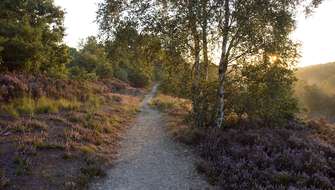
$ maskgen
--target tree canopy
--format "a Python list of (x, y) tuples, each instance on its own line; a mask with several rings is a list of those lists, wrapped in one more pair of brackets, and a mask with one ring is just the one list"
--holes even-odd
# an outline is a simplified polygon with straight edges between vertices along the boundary
[[(230, 98), (225, 96), (230, 91), (231, 73), (235, 73), (234, 83), (245, 89), (264, 91), (262, 85), (266, 85), (269, 89), (260, 94), (247, 93), (249, 97), (258, 96), (263, 100), (265, 94), (273, 103), (282, 102), (278, 109), (272, 110), (284, 118), (288, 118), (288, 114), (292, 116), (297, 111), (292, 95), (292, 87), (295, 80), (292, 72), (298, 56), (298, 44), (289, 37), (290, 33), (295, 29), (295, 15), (298, 9), (304, 6), (308, 13), (322, 1), (284, 0), (273, 1), (263, 0), (253, 0), (249, 1), (239, 0), (185, 0), (179, 1), (171, 0), (157, 1), (153, 0), (137, 1), (105, 0), (99, 5), (98, 18), (102, 34), (109, 36), (123, 23), (131, 21), (139, 32), (146, 34), (154, 34), (159, 37), (163, 49), (169, 52), (174, 52), (174, 57), (180, 57), (179, 64), (184, 65), (191, 69), (190, 82), (181, 84), (175, 81), (178, 74), (186, 78), (181, 70), (169, 79), (169, 85), (162, 85), (171, 89), (172, 84), (180, 86), (191, 85), (193, 108), (196, 126), (203, 126), (208, 121), (204, 121), (204, 113), (215, 113), (210, 122), (219, 128), (224, 124), (225, 114), (229, 110), (225, 104)], [(213, 83), (209, 84), (209, 68), (214, 61), (218, 66), (216, 88), (208, 87), (208, 85), (213, 86)], [(211, 93), (217, 94), (212, 103), (218, 106), (209, 106), (207, 101), (202, 101)], [(281, 95), (282, 101), (277, 101), (271, 94), (276, 91), (281, 92), (277, 97)], [(265, 108), (259, 107), (257, 113), (269, 112)], [(163, 64), (171, 64), (170, 59), (165, 59)], [(252, 83), (251, 79), (257, 81), (256, 85)], [(290, 110), (280, 109), (285, 107)], [(251, 80), (245, 80), (246, 76)], [(256, 77), (254, 72), (259, 73)], [(205, 92), (211, 88), (210, 92)], [(292, 106), (284, 106), (288, 104)], [(211, 108), (216, 110), (208, 110)]]
[(46, 71), (63, 72), (68, 59), (66, 46), (62, 42), (64, 34), (63, 19), (64, 21), (64, 11), (54, 5), (53, 0), (4, 0), (0, 2), (0, 48), (1, 46), (0, 56), (2, 59), (1, 69), (11, 71), (16, 70), (33, 71)]
[(295, 79), (293, 72), (298, 56), (299, 45), (289, 37), (296, 24), (296, 11), (302, 7), (309, 13), (322, 1), (318, 0), (177, 0), (103, 0), (99, 5), (96, 18), (101, 31), (99, 37), (90, 37), (83, 41), (78, 51), (63, 44), (64, 30), (64, 11), (55, 5), (53, 0), (2, 0), (0, 5), (0, 69), (4, 71), (45, 72), (54, 76), (70, 77), (74, 79), (88, 79), (117, 78), (138, 87), (148, 86), (153, 80), (161, 80), (161, 91), (192, 99), (193, 107), (194, 125), (199, 127), (208, 126), (222, 127), (230, 114), (247, 115), (268, 124), (270, 120), (282, 121), (293, 118), (298, 109), (292, 90)]

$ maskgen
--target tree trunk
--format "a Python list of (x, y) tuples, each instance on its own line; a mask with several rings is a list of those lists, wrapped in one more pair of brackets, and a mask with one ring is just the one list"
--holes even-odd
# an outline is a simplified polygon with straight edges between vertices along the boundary
[(208, 20), (207, 6), (208, 0), (202, 0), (202, 13), (203, 11), (202, 18), (202, 33), (203, 49), (204, 67), (205, 67), (204, 71), (205, 73), (205, 77), (204, 77), (206, 81), (208, 80), (209, 68), (208, 50), (208, 38), (207, 40), (208, 34), (207, 30), (208, 24)]
[(208, 9), (208, 0), (201, 0), (201, 4), (202, 12), (201, 16), (203, 17), (201, 19), (202, 23), (201, 27), (202, 31), (202, 43), (203, 63), (203, 67), (201, 71), (201, 87), (200, 85), (201, 90), (200, 95), (201, 93), (200, 102), (200, 108), (201, 112), (199, 116), (200, 124), (202, 127), (207, 121), (207, 117), (206, 117), (208, 110), (208, 104), (206, 99), (204, 96), (203, 92), (205, 83), (204, 82), (208, 81), (209, 76), (209, 69), (208, 48), (208, 19), (208, 12), (207, 7)]
[(225, 82), (227, 67), (225, 61), (222, 62), (222, 64), (220, 60), (219, 73), (219, 80), (218, 97), (218, 106), (216, 122), (216, 127), (220, 128), (223, 124), (225, 117), (224, 112), (225, 106), (224, 102), (225, 94), (225, 90), (224, 86)]
[(219, 67), (219, 76), (218, 97), (218, 104), (216, 120), (216, 127), (218, 128), (222, 127), (225, 117), (224, 112), (225, 106), (224, 102), (225, 94), (225, 90), (224, 85), (226, 77), (226, 73), (228, 66), (228, 62), (229, 52), (227, 52), (228, 41), (229, 35), (229, 21), (230, 15), (229, 4), (229, 0), (225, 0), (224, 5), (225, 16), (224, 19), (224, 25), (223, 27), (224, 31), (222, 45), (222, 50)]
[(195, 118), (195, 125), (196, 127), (200, 127), (202, 126), (201, 115), (201, 104), (200, 100), (201, 94), (200, 84), (201, 78), (201, 74), (200, 53), (201, 50), (200, 45), (200, 37), (197, 28), (197, 14), (194, 9), (196, 6), (195, 1), (191, 0), (189, 4), (189, 21), (191, 33), (194, 43), (194, 51), (193, 49), (194, 57), (194, 77), (192, 87), (193, 95), (192, 99), (193, 105), (193, 111)]

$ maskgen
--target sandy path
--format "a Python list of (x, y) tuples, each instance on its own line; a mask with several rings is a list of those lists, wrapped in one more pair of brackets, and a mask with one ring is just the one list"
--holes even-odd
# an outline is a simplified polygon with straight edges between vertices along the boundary
[(129, 130), (121, 143), (121, 148), (119, 158), (116, 162), (115, 167), (108, 171), (106, 179), (93, 184), (90, 189), (93, 190), (191, 190), (197, 190), (210, 189), (206, 182), (196, 173), (194, 166), (194, 157), (191, 152), (181, 145), (174, 142), (168, 137), (164, 128), (164, 121), (159, 111), (149, 108), (148, 103), (156, 93), (157, 85), (155, 85), (151, 93), (146, 96), (143, 102), (141, 111), (134, 124)]

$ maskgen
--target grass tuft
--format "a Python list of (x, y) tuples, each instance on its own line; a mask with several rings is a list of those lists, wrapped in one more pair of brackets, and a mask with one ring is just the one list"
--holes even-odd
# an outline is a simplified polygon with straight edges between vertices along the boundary
[(179, 98), (161, 94), (159, 94), (150, 102), (150, 106), (158, 109), (164, 112), (179, 114), (187, 112), (191, 112), (192, 106), (190, 101), (186, 99)]
[(16, 99), (12, 101), (13, 102), (1, 106), (1, 110), (2, 110), (0, 113), (5, 114), (7, 114), (13, 117), (17, 117), (23, 115), (29, 115), (47, 113), (56, 113), (60, 111), (61, 110), (77, 110), (79, 109), (81, 104), (77, 101), (75, 100), (69, 101), (71, 100), (61, 99), (51, 99), (46, 97), (42, 97), (36, 100), (27, 97), (23, 97), (23, 98)]
[(78, 149), (81, 149), (79, 150), (85, 154), (92, 154), (96, 152), (97, 150), (96, 146), (92, 145), (83, 145)]

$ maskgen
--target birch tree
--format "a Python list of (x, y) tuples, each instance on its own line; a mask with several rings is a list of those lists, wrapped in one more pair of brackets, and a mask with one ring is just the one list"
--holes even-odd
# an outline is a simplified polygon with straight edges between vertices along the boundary
[[(216, 2), (215, 11), (215, 16), (218, 26), (217, 31), (221, 41), (221, 52), (219, 66), (218, 104), (215, 125), (220, 128), (223, 125), (225, 117), (225, 83), (227, 72), (230, 66), (238, 63), (237, 61), (242, 58), (247, 59), (260, 54), (266, 54), (266, 56), (275, 56), (281, 45), (289, 43), (294, 44), (289, 38), (289, 34), (295, 29), (295, 14), (299, 6), (306, 1), (298, 0), (220, 0)], [(321, 1), (313, 1), (312, 6), (318, 5)]]

